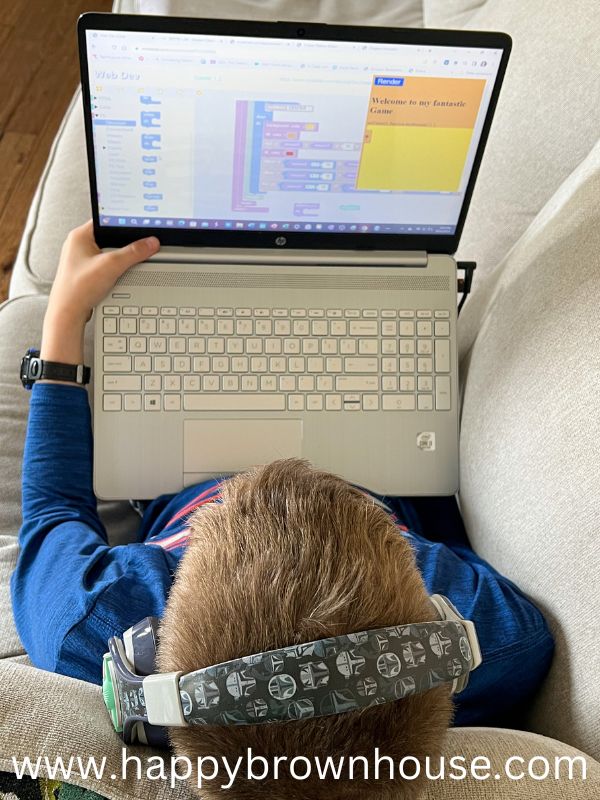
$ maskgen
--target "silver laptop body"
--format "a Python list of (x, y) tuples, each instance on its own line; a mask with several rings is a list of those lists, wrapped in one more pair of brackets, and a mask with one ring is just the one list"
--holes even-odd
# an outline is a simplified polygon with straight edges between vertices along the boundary
[[(109, 19), (93, 13), (80, 18), (80, 42), (95, 231), (98, 243), (109, 248), (154, 232), (164, 244), (157, 256), (127, 271), (95, 311), (93, 368), (94, 488), (99, 499), (153, 498), (211, 478), (287, 457), (299, 457), (383, 495), (451, 495), (459, 486), (459, 410), (456, 333), (457, 311), (457, 272), (452, 252), (430, 252), (426, 242), (457, 244), (473, 182), (471, 177), (458, 225), (444, 238), (429, 235), (435, 226), (392, 237), (367, 224), (370, 248), (351, 236), (320, 235), (321, 225), (272, 225), (264, 234), (245, 221), (245, 231), (191, 231), (202, 223), (182, 219), (182, 231), (162, 227), (152, 198), (138, 216), (101, 205), (97, 195), (92, 128), (101, 124), (89, 114), (89, 106), (106, 92), (98, 72), (88, 76), (87, 46), (119, 26), (147, 32), (182, 31), (184, 23), (240, 33), (242, 24), (126, 17)], [(454, 46), (462, 34), (470, 47), (496, 35), (497, 59), (473, 164), (478, 167), (509, 48), (502, 34), (446, 33)], [(142, 154), (143, 168), (160, 161), (160, 134), (150, 132), (156, 121), (142, 109)], [(315, 39), (343, 39), (348, 29), (312, 26)], [(271, 33), (283, 24), (285, 37), (293, 36), (292, 23), (255, 23)], [(101, 130), (98, 141), (120, 144), (126, 134)], [(229, 246), (238, 235), (248, 246)], [(148, 93), (149, 108), (161, 102)], [(298, 36), (305, 37), (305, 28), (295, 28)]]

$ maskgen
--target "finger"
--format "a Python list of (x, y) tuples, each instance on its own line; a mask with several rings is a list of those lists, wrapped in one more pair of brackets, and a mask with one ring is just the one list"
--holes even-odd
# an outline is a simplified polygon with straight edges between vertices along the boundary
[(145, 260), (158, 251), (160, 247), (160, 242), (156, 237), (152, 236), (134, 242), (122, 248), (108, 253), (103, 253), (97, 260), (103, 264), (103, 268), (110, 272), (112, 276), (115, 280), (132, 266)]

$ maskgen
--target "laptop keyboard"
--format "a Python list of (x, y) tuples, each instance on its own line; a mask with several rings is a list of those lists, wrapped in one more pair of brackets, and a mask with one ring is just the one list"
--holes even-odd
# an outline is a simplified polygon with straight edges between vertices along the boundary
[(104, 411), (163, 411), (168, 412), (193, 411), (451, 411), (450, 377), (451, 355), (449, 310), (278, 308), (227, 308), (156, 306), (106, 305), (102, 307), (103, 352), (102, 403)]

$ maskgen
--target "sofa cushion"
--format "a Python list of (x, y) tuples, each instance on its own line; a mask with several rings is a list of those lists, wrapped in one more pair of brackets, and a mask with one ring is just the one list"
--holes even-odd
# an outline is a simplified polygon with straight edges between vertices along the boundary
[(556, 659), (530, 719), (533, 728), (600, 756), (600, 647), (600, 617), (598, 613), (597, 586), (600, 561), (599, 439), (600, 355), (597, 330), (600, 301), (600, 228), (597, 209), (600, 195), (600, 142), (543, 210), (484, 287), (467, 302), (459, 323), (467, 338), (477, 337), (461, 363), (463, 386), (460, 453), (461, 509), (473, 548), (538, 602), (548, 617), (557, 641)]
[(344, 24), (364, 24), (414, 27), (423, 25), (422, 0), (364, 0), (359, 4), (341, 0), (263, 0), (259, 3), (254, 0), (172, 0), (115, 0), (113, 7), (114, 13), (132, 13), (215, 18), (266, 20), (288, 20), (302, 22), (318, 22)]
[(443, 0), (424, 0), (424, 19), (427, 27), (455, 27), (479, 30), (506, 31), (513, 39), (513, 47), (504, 83), (461, 240), (457, 256), (479, 262), (474, 283), (475, 290), (486, 274), (502, 259), (562, 183), (587, 155), (597, 140), (600, 127), (600, 105), (593, 100), (600, 59), (600, 7), (596, 0), (574, 0), (566, 6), (557, 6), (541, 0)]
[[(0, 307), (0, 474), (2, 478), (2, 490), (0, 494), (0, 659), (22, 653), (22, 647), (14, 626), (9, 588), (9, 581), (18, 553), (17, 536), (21, 523), (21, 466), (30, 395), (22, 386), (19, 379), (20, 360), (29, 346), (39, 347), (47, 297), (43, 295), (28, 295), (6, 301)], [(139, 525), (140, 519), (127, 502), (110, 502), (98, 501), (98, 511), (113, 544), (124, 542), (132, 539)], [(85, 363), (91, 363), (92, 327), (90, 323), (86, 328)]]

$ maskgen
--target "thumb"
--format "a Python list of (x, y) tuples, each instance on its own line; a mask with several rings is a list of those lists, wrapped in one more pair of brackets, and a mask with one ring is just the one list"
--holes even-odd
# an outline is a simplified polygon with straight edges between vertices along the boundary
[(157, 252), (160, 247), (160, 243), (157, 237), (153, 236), (138, 240), (112, 252), (102, 254), (99, 259), (104, 262), (103, 266), (110, 272), (114, 280), (118, 279), (125, 271), (136, 264), (141, 262)]

